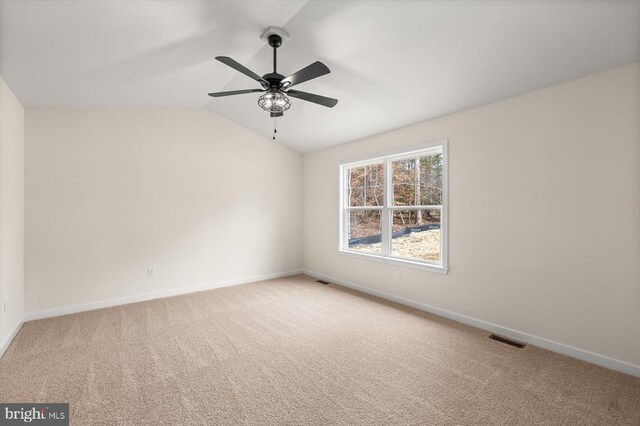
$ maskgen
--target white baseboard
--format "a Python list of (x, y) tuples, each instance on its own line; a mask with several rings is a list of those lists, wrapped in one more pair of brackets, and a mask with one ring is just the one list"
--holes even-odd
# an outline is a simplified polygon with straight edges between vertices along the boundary
[(16, 336), (23, 325), (25, 321), (24, 317), (22, 317), (14, 327), (10, 334), (1, 342), (0, 347), (0, 357), (2, 357), (15, 337)]
[(372, 295), (446, 318), (520, 341), (529, 344), (607, 368), (635, 376), (640, 377), (640, 366), (632, 364), (553, 341), (488, 322), (428, 305), (405, 298), (397, 296), (333, 277), (309, 270), (302, 270), (304, 274)]
[(88, 311), (133, 303), (168, 297), (225, 287), (278, 278), (300, 274), (302, 270), (291, 270), (282, 272), (249, 277), (212, 283), (204, 284), (154, 292), (99, 301), (52, 309), (28, 313), (25, 315), (24, 322), (29, 321), (59, 316)]

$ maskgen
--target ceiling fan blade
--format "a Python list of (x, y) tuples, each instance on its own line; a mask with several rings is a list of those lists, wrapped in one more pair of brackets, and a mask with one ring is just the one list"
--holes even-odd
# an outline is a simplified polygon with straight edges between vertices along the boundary
[(284, 88), (290, 87), (301, 83), (321, 76), (330, 73), (330, 71), (328, 67), (322, 63), (317, 61), (310, 65), (283, 79), (281, 83), (282, 83)]
[(215, 59), (236, 70), (257, 81), (264, 87), (268, 87), (269, 83), (264, 79), (260, 76), (242, 65), (236, 61), (229, 57), (223, 56), (219, 56), (215, 58)]
[(335, 106), (339, 100), (310, 93), (299, 91), (290, 90), (284, 93), (288, 95), (293, 97), (325, 106), (331, 108)]
[(209, 93), (208, 95), (212, 97), (221, 97), (234, 95), (252, 93), (259, 92), (263, 92), (266, 90), (260, 89), (246, 89), (244, 90), (240, 90), (221, 92)]

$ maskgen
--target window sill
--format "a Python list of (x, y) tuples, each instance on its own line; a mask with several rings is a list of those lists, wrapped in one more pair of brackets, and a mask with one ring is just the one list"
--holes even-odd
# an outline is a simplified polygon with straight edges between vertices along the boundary
[(371, 260), (373, 261), (407, 267), (414, 269), (422, 270), (439, 273), (440, 274), (447, 274), (448, 268), (442, 266), (407, 260), (387, 256), (365, 253), (349, 250), (339, 249), (338, 254), (340, 255), (362, 259)]

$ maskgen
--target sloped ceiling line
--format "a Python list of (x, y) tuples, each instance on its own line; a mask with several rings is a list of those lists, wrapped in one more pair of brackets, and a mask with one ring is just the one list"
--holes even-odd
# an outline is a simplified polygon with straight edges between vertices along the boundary
[(257, 37), (270, 25), (283, 27), (292, 35), (278, 55), (278, 70), (286, 76), (319, 59), (329, 67), (332, 73), (299, 85), (300, 90), (339, 99), (339, 103), (331, 109), (292, 98), (292, 108), (278, 122), (278, 142), (303, 153), (326, 148), (625, 65), (640, 61), (640, 1), (607, 1), (511, 2), (497, 1), (367, 1), (115, 2), (108, 0), (93, 0), (89, 2), (4, 0), (0, 2), (0, 73), (25, 107), (203, 107), (265, 137), (270, 144), (274, 121), (256, 105), (256, 94), (209, 100), (207, 92), (255, 87), (250, 79), (214, 60), (217, 55), (230, 56), (261, 75), (271, 70), (271, 50)]

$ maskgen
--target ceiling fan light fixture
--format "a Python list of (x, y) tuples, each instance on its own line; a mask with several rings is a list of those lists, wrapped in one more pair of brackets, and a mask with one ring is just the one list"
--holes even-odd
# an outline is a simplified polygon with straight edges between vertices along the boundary
[(288, 110), (291, 106), (291, 102), (287, 96), (283, 92), (270, 90), (260, 96), (257, 103), (264, 110), (271, 113), (280, 113)]

